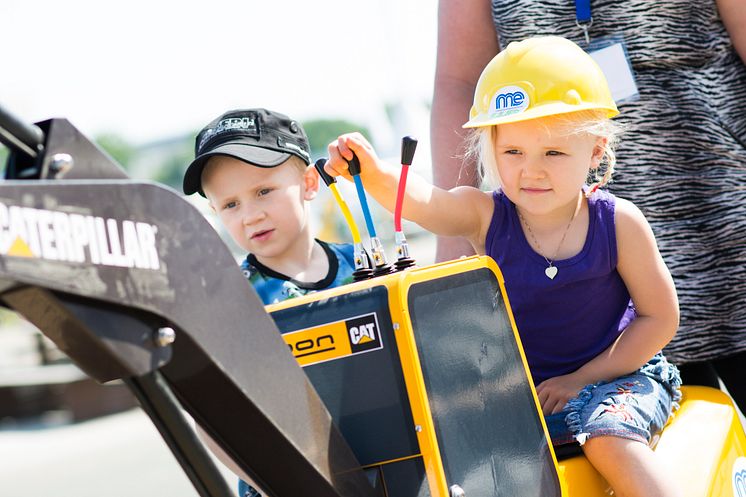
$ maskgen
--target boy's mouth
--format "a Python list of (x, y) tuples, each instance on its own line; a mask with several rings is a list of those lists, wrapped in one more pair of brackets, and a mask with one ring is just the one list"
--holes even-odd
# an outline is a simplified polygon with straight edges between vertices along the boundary
[(256, 240), (263, 241), (270, 237), (274, 230), (272, 229), (268, 229), (270, 230), (264, 230), (253, 233), (250, 238), (253, 240)]

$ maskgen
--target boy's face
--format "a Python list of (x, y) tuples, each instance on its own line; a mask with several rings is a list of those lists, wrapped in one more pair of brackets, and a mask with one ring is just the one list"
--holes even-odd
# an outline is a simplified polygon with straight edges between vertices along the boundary
[(215, 156), (209, 160), (202, 174), (202, 188), (211, 205), (235, 242), (243, 249), (253, 254), (263, 262), (292, 255), (297, 242), (310, 235), (306, 201), (315, 197), (319, 186), (317, 172), (312, 168), (301, 168), (294, 158), (276, 167), (270, 168), (257, 167), (228, 156)]

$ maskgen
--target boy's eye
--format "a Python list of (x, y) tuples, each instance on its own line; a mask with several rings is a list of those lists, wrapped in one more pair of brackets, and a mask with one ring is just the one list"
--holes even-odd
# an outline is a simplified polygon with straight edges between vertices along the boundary
[(229, 201), (231, 202), (227, 202), (224, 206), (225, 209), (231, 209), (236, 207), (237, 206), (237, 202), (233, 201)]
[(258, 191), (258, 196), (263, 196), (268, 194), (272, 191), (271, 188), (264, 188)]
[(557, 156), (566, 155), (562, 152), (554, 150), (549, 150), (551, 151), (547, 151), (546, 155), (551, 156)]

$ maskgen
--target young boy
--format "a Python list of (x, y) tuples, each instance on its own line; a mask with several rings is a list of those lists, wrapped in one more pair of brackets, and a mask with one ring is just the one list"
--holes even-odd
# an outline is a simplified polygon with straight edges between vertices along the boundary
[(317, 195), (319, 188), (318, 172), (312, 167), (307, 136), (299, 123), (282, 114), (264, 109), (247, 109), (226, 112), (211, 122), (197, 135), (194, 160), (186, 170), (183, 183), (184, 194), (198, 193), (205, 196), (234, 241), (249, 254), (240, 266), (264, 303), (268, 304), (351, 282), (354, 270), (353, 245), (327, 243), (313, 238), (309, 223), (309, 202)]
[[(313, 238), (309, 224), (309, 203), (319, 191), (319, 175), (311, 163), (308, 139), (301, 125), (283, 114), (263, 109), (247, 109), (226, 112), (208, 124), (196, 137), (195, 158), (184, 173), (183, 192), (188, 195), (198, 192), (207, 199), (234, 241), (249, 254), (240, 266), (265, 305), (351, 282), (354, 269), (353, 245), (328, 243)], [(197, 429), (212, 451), (239, 476), (244, 475), (208, 436)], [(258, 492), (244, 481), (239, 480), (239, 497), (259, 496)]]

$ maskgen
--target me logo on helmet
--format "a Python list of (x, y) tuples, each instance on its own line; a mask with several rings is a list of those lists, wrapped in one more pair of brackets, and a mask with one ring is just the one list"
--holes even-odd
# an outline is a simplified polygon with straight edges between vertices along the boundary
[(490, 118), (501, 118), (522, 112), (528, 108), (530, 104), (529, 96), (520, 86), (511, 85), (499, 89), (493, 97), (491, 104)]
[(732, 472), (732, 485), (734, 497), (746, 497), (746, 457), (738, 457), (733, 465)]

